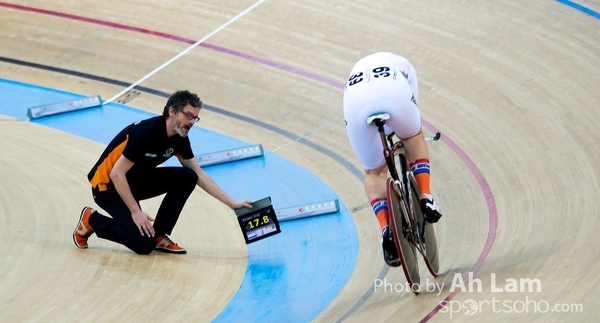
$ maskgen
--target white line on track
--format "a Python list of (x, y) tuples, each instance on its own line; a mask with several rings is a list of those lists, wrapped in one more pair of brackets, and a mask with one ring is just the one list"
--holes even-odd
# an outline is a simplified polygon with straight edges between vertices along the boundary
[(254, 9), (266, 0), (260, 0), (255, 3), (213, 31), (174, 57), (140, 79), (111, 98), (103, 102), (103, 105), (107, 104), (112, 102), (144, 81), (179, 58), (187, 53), (199, 45), (225, 28), (229, 25), (245, 15)]

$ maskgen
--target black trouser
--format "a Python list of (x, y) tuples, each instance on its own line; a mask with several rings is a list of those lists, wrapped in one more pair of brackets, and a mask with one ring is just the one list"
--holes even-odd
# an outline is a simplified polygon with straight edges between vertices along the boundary
[(166, 193), (157, 213), (154, 222), (155, 237), (142, 236), (132, 217), (131, 212), (112, 184), (106, 191), (92, 190), (94, 199), (98, 206), (110, 214), (112, 218), (107, 217), (97, 212), (93, 213), (89, 221), (97, 236), (124, 245), (138, 254), (150, 254), (156, 247), (156, 237), (171, 233), (189, 196), (194, 189), (198, 179), (197, 175), (193, 170), (183, 167), (159, 167), (154, 169), (136, 173), (128, 172), (126, 176), (133, 195), (139, 206), (139, 201), (155, 197)]

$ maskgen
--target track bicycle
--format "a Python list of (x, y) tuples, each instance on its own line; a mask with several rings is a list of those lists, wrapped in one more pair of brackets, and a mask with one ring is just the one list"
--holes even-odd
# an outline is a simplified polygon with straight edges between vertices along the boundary
[[(391, 116), (386, 113), (372, 115), (367, 118), (367, 123), (377, 126), (384, 149), (383, 153), (389, 170), (389, 175), (386, 185), (387, 199), (389, 207), (389, 222), (392, 235), (401, 266), (413, 293), (419, 294), (420, 284), (420, 277), (417, 254), (417, 250), (421, 254), (431, 275), (437, 277), (439, 270), (439, 259), (437, 241), (433, 225), (425, 221), (419, 202), (420, 192), (414, 177), (407, 164), (403, 141), (394, 138), (394, 133), (386, 135), (384, 127), (385, 123)], [(442, 135), (438, 132), (432, 137), (425, 137), (426, 141), (438, 141)]]

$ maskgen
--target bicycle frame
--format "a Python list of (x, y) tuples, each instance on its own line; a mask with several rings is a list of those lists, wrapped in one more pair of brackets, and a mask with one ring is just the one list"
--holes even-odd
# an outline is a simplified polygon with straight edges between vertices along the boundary
[[(409, 232), (416, 221), (413, 205), (410, 201), (412, 200), (410, 184), (407, 175), (407, 167), (406, 158), (404, 154), (404, 143), (400, 140), (394, 142), (393, 138), (394, 134), (385, 135), (384, 127), (385, 122), (381, 120), (376, 120), (376, 125), (378, 129), (384, 150), (384, 155), (390, 176), (394, 181), (394, 189), (398, 195), (409, 203), (401, 203), (405, 217), (406, 224), (406, 228)], [(399, 157), (400, 173), (398, 170), (395, 163), (395, 156)], [(407, 231), (402, 233), (406, 235)]]
[[(395, 133), (386, 136), (384, 127), (385, 120), (389, 119), (389, 114), (371, 115), (367, 120), (370, 125), (373, 121), (377, 127), (383, 147), (383, 153), (388, 167), (389, 177), (386, 184), (386, 192), (390, 209), (390, 222), (400, 262), (411, 289), (420, 284), (420, 276), (416, 251), (422, 256), (429, 271), (435, 278), (439, 272), (439, 259), (437, 249), (437, 241), (434, 228), (426, 222), (420, 209), (419, 199), (420, 191), (414, 177), (410, 172), (405, 155), (404, 144), (401, 139), (394, 140)], [(438, 133), (433, 137), (425, 137), (426, 141), (438, 141), (442, 134)], [(419, 291), (413, 289), (414, 293), (418, 295)]]

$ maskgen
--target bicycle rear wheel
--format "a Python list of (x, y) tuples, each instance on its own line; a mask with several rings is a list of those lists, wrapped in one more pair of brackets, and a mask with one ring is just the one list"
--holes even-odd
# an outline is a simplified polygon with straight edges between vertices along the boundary
[(389, 219), (391, 231), (393, 236), (401, 266), (413, 293), (419, 294), (420, 280), (420, 275), (418, 266), (418, 262), (415, 245), (409, 242), (405, 234), (406, 222), (401, 210), (400, 203), (404, 203), (394, 189), (393, 184), (394, 181), (390, 178), (388, 178), (386, 187), (388, 204), (389, 206)]
[(411, 185), (411, 198), (416, 215), (418, 228), (424, 241), (424, 253), (423, 255), (425, 263), (431, 275), (437, 277), (439, 273), (439, 256), (437, 240), (435, 233), (434, 225), (430, 223), (426, 224), (419, 203), (420, 192), (413, 175), (409, 174)]

